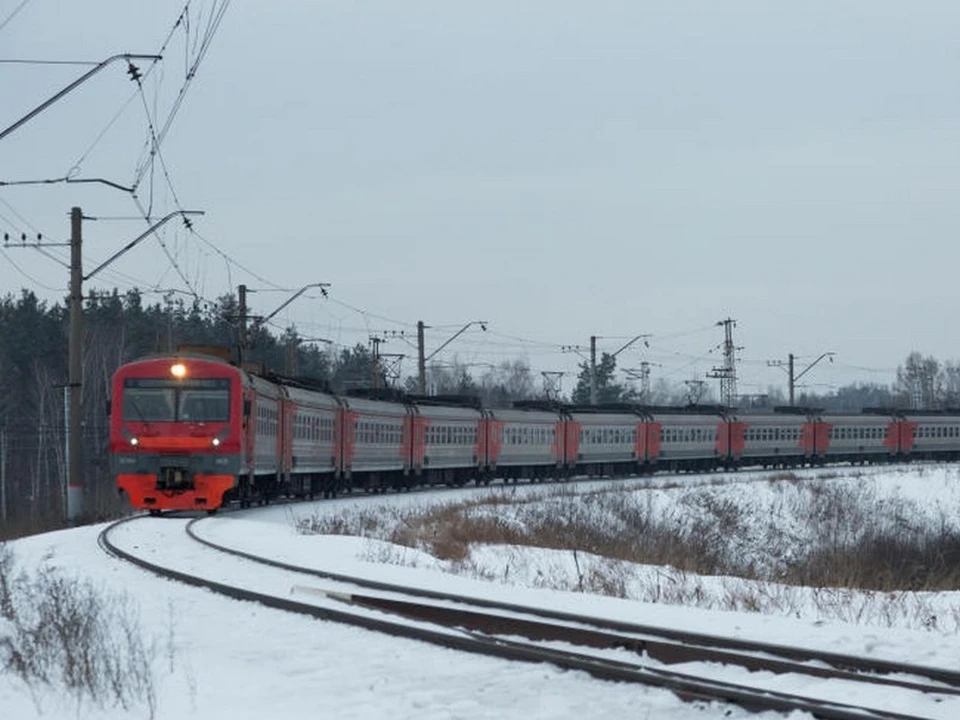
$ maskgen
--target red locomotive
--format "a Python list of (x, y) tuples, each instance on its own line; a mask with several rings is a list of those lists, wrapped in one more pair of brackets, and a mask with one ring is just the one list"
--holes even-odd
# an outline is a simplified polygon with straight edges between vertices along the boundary
[(183, 355), (137, 361), (121, 367), (113, 376), (110, 446), (118, 487), (128, 495), (133, 506), (142, 509), (217, 509), (228, 494), (234, 492), (248, 446), (246, 415), (250, 403), (243, 399), (251, 394), (248, 378), (238, 368), (213, 357)]
[(745, 465), (783, 467), (830, 462), (881, 462), (901, 458), (960, 459), (960, 415), (952, 413), (906, 414), (890, 411), (830, 416), (811, 410), (741, 414), (726, 408), (577, 407), (527, 402), (505, 410), (485, 410), (461, 399), (441, 398), (339, 396), (302, 382), (258, 375), (231, 365), (225, 358), (199, 353), (180, 353), (135, 361), (119, 368), (113, 379), (110, 447), (119, 490), (126, 493), (134, 507), (151, 511), (201, 509), (212, 512), (231, 499), (244, 506), (282, 494), (298, 496), (333, 495), (348, 488), (375, 491), (425, 484), (462, 485), (469, 481), (532, 479), (588, 475), (621, 476), (657, 471), (707, 470)]

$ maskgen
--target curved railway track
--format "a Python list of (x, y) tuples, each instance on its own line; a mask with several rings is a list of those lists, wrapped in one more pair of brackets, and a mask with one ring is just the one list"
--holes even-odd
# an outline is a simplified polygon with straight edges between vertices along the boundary
[[(669, 690), (685, 701), (728, 701), (749, 710), (804, 711), (821, 718), (911, 720), (921, 716), (867, 708), (700, 677), (688, 670), (680, 672), (661, 666), (682, 663), (707, 662), (741, 666), (747, 670), (797, 674), (869, 684), (935, 697), (960, 696), (960, 673), (925, 667), (711, 636), (595, 618), (396, 585), (284, 563), (215, 543), (196, 532), (202, 518), (190, 520), (184, 529), (189, 537), (206, 548), (263, 566), (348, 587), (335, 590), (295, 586), (290, 593), (317, 597), (324, 605), (296, 600), (289, 596), (256, 591), (163, 566), (115, 544), (110, 536), (118, 527), (137, 521), (140, 516), (115, 522), (103, 530), (97, 540), (106, 552), (156, 575), (206, 589), (237, 600), (256, 602), (268, 607), (469, 652), (528, 662), (547, 662), (565, 669), (580, 670), (600, 679), (636, 683)], [(392, 597), (369, 595), (372, 590)], [(644, 656), (663, 665), (652, 665)], [(912, 676), (908, 680), (892, 674)]]

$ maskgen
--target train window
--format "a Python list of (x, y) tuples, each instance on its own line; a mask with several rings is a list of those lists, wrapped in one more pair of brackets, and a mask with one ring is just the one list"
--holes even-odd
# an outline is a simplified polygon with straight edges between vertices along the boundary
[(163, 378), (129, 378), (124, 381), (122, 413), (123, 420), (142, 421), (172, 421), (181, 420), (191, 422), (226, 422), (229, 418), (230, 394), (230, 380), (225, 378), (170, 380)]

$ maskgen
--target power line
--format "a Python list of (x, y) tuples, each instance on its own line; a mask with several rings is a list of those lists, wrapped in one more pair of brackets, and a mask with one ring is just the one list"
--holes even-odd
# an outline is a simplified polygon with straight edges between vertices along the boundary
[(56, 288), (45, 284), (32, 276), (21, 268), (17, 263), (13, 261), (4, 249), (0, 248), (0, 252), (9, 263), (13, 267), (22, 275), (38, 286), (46, 290), (53, 292), (63, 292), (64, 288)]
[[(189, 87), (196, 76), (197, 71), (230, 4), (231, 0), (224, 0), (219, 7), (214, 3), (203, 39), (193, 61), (186, 70), (184, 81), (172, 106), (159, 132), (155, 137), (155, 142), (158, 147), (164, 140), (182, 104)], [(149, 159), (136, 173), (133, 185), (134, 189), (138, 187), (149, 167), (153, 165)], [(187, 2), (171, 33), (182, 23), (186, 29), (189, 23), (189, 2)], [(165, 41), (164, 48), (169, 40)]]
[(411, 323), (390, 318), (368, 311), (363, 310), (331, 296), (328, 301), (342, 306), (359, 314), (365, 318), (365, 323), (367, 317), (375, 318), (382, 321), (406, 327), (415, 328), (417, 323)]
[(82, 66), (91, 66), (99, 64), (93, 61), (65, 60), (51, 60), (29, 59), (5, 58), (7, 59), (0, 59), (0, 64), (14, 64), (37, 65), (59, 65)]
[(0, 31), (2, 31), (31, 0), (22, 0), (20, 4), (0, 23)]

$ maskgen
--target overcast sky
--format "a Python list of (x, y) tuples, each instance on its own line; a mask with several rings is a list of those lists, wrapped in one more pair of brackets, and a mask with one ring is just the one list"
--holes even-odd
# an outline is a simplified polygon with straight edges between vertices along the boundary
[[(490, 321), (488, 334), (473, 328), (438, 357), (481, 363), (525, 357), (536, 370), (572, 370), (579, 358), (559, 349), (600, 335), (599, 349), (613, 351), (636, 334), (651, 333), (649, 349), (638, 344), (618, 357), (623, 367), (658, 362), (653, 375), (676, 382), (700, 376), (720, 361), (721, 318), (735, 317), (742, 393), (785, 384), (785, 373), (765, 363), (796, 353), (799, 368), (827, 350), (837, 354), (805, 377), (819, 390), (857, 380), (887, 383), (909, 351), (960, 359), (957, 337), (960, 204), (959, 4), (955, 2), (706, 2), (664, 1), (307, 2), (231, 3), (161, 146), (162, 162), (144, 175), (137, 196), (156, 218), (179, 207), (206, 211), (195, 223), (199, 234), (257, 277), (222, 258), (199, 238), (171, 222), (163, 239), (180, 272), (154, 238), (146, 241), (90, 283), (97, 288), (173, 288), (215, 298), (241, 282), (260, 289), (330, 282), (331, 301), (309, 296), (292, 304), (276, 321), (350, 346), (386, 329), (413, 331), (418, 318), (428, 323), (428, 353), (472, 319)], [(0, 181), (53, 178), (71, 173), (132, 185), (148, 145), (148, 117), (162, 126), (219, 1), (191, 2), (188, 35), (179, 27), (139, 96), (122, 63), (111, 66), (0, 143)], [(118, 52), (157, 53), (183, 7), (180, 2), (30, 0), (0, 30), (0, 58), (98, 61)], [(100, 218), (138, 215), (130, 195), (104, 186), (0, 186), (0, 231), (66, 240), (71, 205)], [(83, 66), (0, 64), (0, 128), (5, 127), (86, 70)], [(47, 298), (62, 297), (68, 272), (33, 249), (0, 252), (0, 290), (34, 289)], [(87, 270), (146, 228), (142, 220), (93, 220), (84, 226)], [(269, 313), (287, 297), (281, 291), (251, 295), (253, 312)], [(382, 350), (416, 355), (412, 345), (392, 338)], [(0, 0), (1, 24), (24, 0)]]

